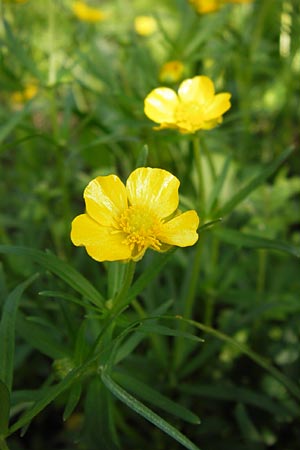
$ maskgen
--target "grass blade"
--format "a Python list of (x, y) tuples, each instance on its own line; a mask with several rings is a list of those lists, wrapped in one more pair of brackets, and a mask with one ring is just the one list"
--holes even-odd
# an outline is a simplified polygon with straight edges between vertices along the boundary
[(226, 228), (215, 228), (213, 232), (218, 238), (224, 242), (240, 247), (254, 248), (259, 249), (269, 249), (281, 251), (300, 258), (300, 249), (290, 244), (283, 241), (272, 239), (268, 239), (260, 237), (253, 235), (246, 234), (238, 231)]
[(283, 162), (291, 155), (294, 149), (292, 146), (284, 151), (273, 161), (261, 170), (251, 181), (247, 183), (245, 187), (241, 189), (224, 205), (216, 211), (214, 215), (217, 217), (221, 217), (229, 213), (240, 203), (253, 191), (259, 186), (278, 169)]
[(25, 289), (39, 276), (36, 274), (16, 287), (7, 298), (3, 308), (2, 318), (0, 324), (0, 378), (5, 384), (10, 392), (11, 391), (13, 376), (14, 357), (15, 347), (15, 328), (17, 312), (20, 299)]
[(134, 397), (113, 381), (111, 377), (103, 371), (101, 377), (104, 384), (111, 393), (122, 402), (138, 414), (143, 417), (155, 426), (167, 434), (186, 448), (190, 450), (200, 450), (197, 446), (175, 428), (157, 414)]
[(75, 290), (88, 299), (96, 306), (103, 310), (104, 299), (100, 292), (82, 275), (70, 265), (53, 254), (25, 247), (12, 246), (0, 245), (0, 253), (8, 254), (12, 254), (29, 257), (43, 267), (58, 276)]

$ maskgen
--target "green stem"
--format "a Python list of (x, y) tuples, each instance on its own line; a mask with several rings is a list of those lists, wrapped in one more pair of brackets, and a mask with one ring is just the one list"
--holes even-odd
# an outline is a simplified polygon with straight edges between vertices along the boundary
[(197, 173), (198, 183), (198, 202), (199, 200), (198, 208), (199, 212), (204, 220), (205, 208), (205, 192), (203, 175), (203, 171), (201, 157), (201, 149), (200, 145), (199, 136), (195, 135), (193, 139), (193, 151), (195, 164)]
[(209, 167), (213, 181), (215, 181), (217, 177), (216, 171), (215, 168), (213, 161), (211, 152), (209, 151), (204, 138), (202, 136), (201, 140), (201, 144), (205, 154), (205, 156), (208, 162)]
[(132, 261), (132, 260), (127, 263), (126, 270), (124, 276), (123, 284), (120, 290), (116, 295), (112, 301), (112, 310), (114, 313), (118, 312), (126, 306), (127, 306), (126, 297), (126, 295), (132, 283), (135, 271), (136, 262)]
[(216, 268), (219, 256), (219, 241), (218, 237), (214, 235), (212, 239), (213, 239), (212, 243), (211, 260), (210, 276), (211, 282), (211, 292), (209, 292), (205, 302), (204, 321), (205, 325), (211, 325), (213, 317), (215, 301), (216, 300), (215, 281), (214, 276), (216, 273)]
[[(202, 239), (201, 241), (200, 238), (196, 246), (196, 250), (194, 258), (192, 265), (193, 268), (189, 279), (188, 288), (184, 295), (185, 295), (184, 303), (183, 314), (182, 314), (185, 319), (190, 319), (192, 315), (198, 285), (200, 268), (203, 245)], [(174, 359), (174, 365), (175, 369), (179, 367), (182, 363), (184, 359), (185, 355), (185, 340), (182, 338), (178, 338), (176, 341)], [(183, 328), (187, 325), (183, 322), (182, 326)]]
[(260, 249), (258, 252), (258, 269), (256, 287), (257, 292), (259, 295), (263, 294), (265, 288), (266, 274), (267, 257), (267, 253), (265, 249)]

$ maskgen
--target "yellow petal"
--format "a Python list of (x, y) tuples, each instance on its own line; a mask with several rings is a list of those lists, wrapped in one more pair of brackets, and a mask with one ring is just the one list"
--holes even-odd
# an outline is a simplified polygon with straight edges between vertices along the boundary
[(164, 170), (156, 168), (138, 168), (130, 174), (126, 184), (128, 199), (131, 205), (138, 205), (148, 208), (159, 218), (165, 218), (169, 216), (177, 209), (179, 200), (178, 196), (179, 180), (170, 173)]
[(124, 234), (120, 233), (116, 233), (109, 227), (101, 226), (86, 214), (83, 214), (76, 217), (72, 222), (71, 239), (74, 245), (79, 246), (85, 246), (88, 254), (94, 259), (98, 261), (108, 261), (125, 260), (130, 259), (131, 251), (129, 247), (123, 243), (124, 239)]
[(194, 244), (198, 239), (197, 229), (199, 224), (199, 218), (195, 210), (191, 210), (177, 216), (163, 225), (161, 233), (157, 236), (159, 240), (166, 244), (175, 245), (181, 247), (190, 246)]
[(210, 120), (215, 119), (224, 114), (231, 106), (230, 100), (231, 96), (231, 94), (227, 93), (220, 93), (215, 96), (212, 102), (209, 106), (205, 112), (205, 118), (206, 120)]
[(84, 196), (86, 204), (87, 213), (101, 225), (108, 226), (112, 224), (114, 218), (120, 214), (123, 210), (127, 208), (127, 193), (124, 185), (116, 175), (110, 175), (106, 176), (100, 176), (91, 181), (86, 188), (84, 192)]
[(208, 77), (204, 76), (196, 76), (196, 77), (189, 79), (184, 80), (180, 85), (178, 91), (178, 95), (181, 101), (186, 102), (194, 102), (199, 104), (204, 105), (213, 100), (214, 92), (215, 92), (213, 83)]
[(168, 88), (160, 87), (162, 88), (157, 88), (151, 91), (145, 99), (144, 104), (144, 111), (147, 117), (157, 123), (174, 123), (174, 113), (176, 108), (178, 104), (178, 98), (176, 93), (172, 89)]

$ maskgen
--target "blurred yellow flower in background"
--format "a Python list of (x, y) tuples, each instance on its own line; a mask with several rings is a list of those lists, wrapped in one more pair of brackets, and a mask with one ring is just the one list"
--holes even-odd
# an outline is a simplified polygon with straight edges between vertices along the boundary
[(135, 17), (134, 22), (134, 28), (137, 34), (138, 34), (142, 36), (148, 36), (154, 33), (157, 29), (157, 22), (152, 16), (142, 15), (140, 16)]
[(91, 7), (84, 2), (80, 1), (75, 1), (77, 2), (73, 2), (72, 7), (73, 12), (75, 15), (79, 20), (92, 23), (96, 23), (101, 21), (105, 19), (106, 18), (106, 14), (102, 11), (100, 9)]
[(132, 260), (137, 261), (141, 259), (148, 248), (161, 252), (166, 251), (173, 245), (181, 247), (192, 246), (198, 239), (197, 229), (199, 224), (199, 218), (196, 211), (192, 210), (182, 213), (178, 212), (179, 194), (178, 196), (179, 180), (169, 172), (156, 168), (146, 168), (142, 167), (133, 171), (128, 178), (125, 186), (117, 175), (99, 176), (90, 182), (83, 193), (86, 205), (86, 213), (78, 216), (72, 221), (71, 240), (75, 246), (85, 246), (87, 252), (94, 260), (101, 261)]
[(184, 70), (184, 65), (181, 61), (175, 60), (173, 61), (169, 61), (164, 64), (163, 65), (160, 70), (159, 75), (159, 79), (161, 82), (174, 83), (180, 80), (182, 77)]
[(16, 91), (11, 94), (10, 98), (11, 102), (15, 105), (21, 105), (32, 99), (32, 98), (36, 96), (38, 89), (37, 84), (33, 83), (29, 83), (22, 91)]
[(193, 133), (201, 129), (210, 129), (222, 122), (222, 116), (230, 107), (230, 93), (220, 93), (215, 96), (215, 90), (213, 82), (207, 76), (197, 76), (193, 78), (184, 80), (180, 85), (178, 90), (178, 94), (172, 89), (165, 87), (160, 87), (155, 89), (149, 93), (144, 102), (144, 112), (153, 121), (161, 125), (155, 129), (173, 128), (177, 129), (182, 133)]
[(219, 10), (224, 4), (229, 3), (234, 3), (238, 4), (249, 3), (253, 1), (254, 0), (189, 0), (189, 1), (194, 7), (196, 11), (200, 14), (204, 14), (214, 12)]
[(221, 1), (219, 0), (189, 0), (191, 4), (195, 7), (196, 11), (201, 14), (204, 14), (217, 11), (221, 6)]

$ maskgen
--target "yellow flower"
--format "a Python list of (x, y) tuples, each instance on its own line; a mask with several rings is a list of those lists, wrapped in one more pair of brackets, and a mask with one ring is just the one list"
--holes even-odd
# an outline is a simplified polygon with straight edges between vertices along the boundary
[(231, 94), (227, 93), (222, 93), (215, 95), (214, 83), (207, 76), (197, 76), (193, 78), (184, 80), (180, 85), (178, 90), (178, 94), (172, 89), (165, 87), (160, 87), (155, 89), (149, 93), (144, 102), (144, 112), (153, 121), (161, 125), (155, 129), (173, 128), (177, 129), (182, 133), (193, 133), (201, 129), (210, 129), (222, 122), (222, 115), (231, 107), (230, 100)]
[(22, 104), (30, 100), (37, 94), (38, 90), (37, 84), (31, 83), (25, 87), (23, 91), (16, 91), (11, 94), (11, 100), (13, 104)]
[(134, 28), (137, 34), (141, 35), (142, 36), (148, 36), (152, 34), (156, 31), (157, 27), (157, 25), (156, 20), (151, 16), (147, 16), (143, 15), (141, 16), (137, 16), (134, 20)]
[(159, 75), (159, 80), (162, 82), (173, 83), (179, 81), (182, 77), (184, 70), (184, 66), (182, 62), (177, 60), (173, 60), (175, 61), (169, 61), (164, 64), (163, 65), (160, 70)]
[(191, 4), (193, 4), (197, 12), (201, 14), (205, 14), (207, 13), (214, 12), (220, 9), (222, 1), (218, 0), (189, 0)]
[(77, 18), (83, 21), (87, 22), (96, 23), (101, 21), (105, 19), (106, 16), (104, 12), (99, 9), (88, 6), (87, 4), (81, 1), (77, 1), (72, 3), (72, 9)]
[(181, 247), (191, 246), (197, 241), (198, 237), (197, 231), (199, 220), (197, 213), (191, 210), (181, 214), (178, 210), (179, 196), (178, 197), (179, 180), (169, 172), (156, 168), (138, 168), (129, 175), (125, 186), (117, 175), (100, 176), (94, 179), (89, 183), (84, 192), (84, 197), (86, 205), (86, 213), (78, 216), (72, 222), (71, 240), (75, 246), (85, 246), (88, 254), (97, 261), (140, 260), (148, 248), (161, 252), (168, 250), (173, 245)]

